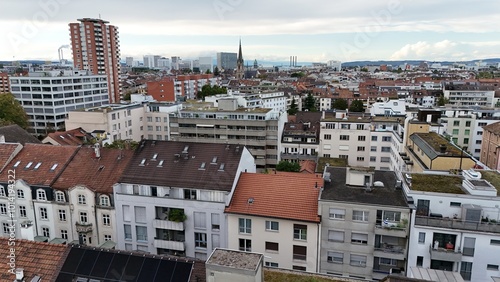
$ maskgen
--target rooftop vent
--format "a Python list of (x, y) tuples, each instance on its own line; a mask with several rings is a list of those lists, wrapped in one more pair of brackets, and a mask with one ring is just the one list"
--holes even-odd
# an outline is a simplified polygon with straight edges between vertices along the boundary
[(236, 152), (239, 152), (240, 146), (238, 146), (240, 145), (236, 146)]
[(374, 187), (379, 187), (383, 188), (384, 187), (384, 183), (380, 181), (376, 181), (372, 184), (374, 184)]
[(373, 189), (371, 185), (369, 185), (371, 184), (367, 182), (366, 184), (365, 182), (365, 192), (368, 192), (369, 193), (373, 191)]
[(183, 154), (188, 154), (188, 151), (189, 147), (190, 146), (186, 145), (183, 150), (182, 153)]
[(24, 269), (22, 268), (16, 268), (15, 272), (16, 280), (17, 281), (23, 281), (24, 279)]
[(327, 182), (331, 182), (331, 173), (329, 172), (325, 172), (323, 176), (324, 181)]
[(440, 153), (444, 154), (445, 152), (446, 154), (447, 146), (445, 144), (441, 144), (439, 148), (440, 148)]
[(254, 198), (252, 197), (250, 198), (248, 198), (247, 203), (249, 204), (253, 204), (254, 202)]

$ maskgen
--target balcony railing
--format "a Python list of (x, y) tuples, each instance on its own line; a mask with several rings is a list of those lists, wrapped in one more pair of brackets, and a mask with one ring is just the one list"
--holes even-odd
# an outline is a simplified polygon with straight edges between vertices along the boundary
[(176, 230), (180, 231), (184, 230), (184, 223), (182, 222), (177, 222), (166, 220), (155, 219), (154, 221), (153, 219), (153, 227), (156, 228), (170, 230)]
[(155, 238), (154, 243), (154, 247), (157, 248), (173, 250), (180, 251), (184, 251), (185, 249), (184, 242), (177, 241), (173, 241), (163, 240)]
[(497, 223), (487, 222), (489, 223), (483, 222), (467, 221), (459, 219), (441, 218), (432, 217), (424, 216), (416, 216), (415, 225), (428, 226), (445, 228), (465, 230), (481, 231), (486, 232), (500, 233), (500, 225)]
[(76, 222), (75, 224), (76, 228), (76, 232), (79, 233), (85, 233), (92, 232), (93, 228), (92, 227), (92, 223), (90, 223)]
[(451, 261), (458, 262), (462, 260), (462, 254), (460, 250), (441, 248), (442, 247), (434, 248), (433, 247), (431, 243), (430, 245), (430, 249), (431, 259), (434, 260), (438, 260)]

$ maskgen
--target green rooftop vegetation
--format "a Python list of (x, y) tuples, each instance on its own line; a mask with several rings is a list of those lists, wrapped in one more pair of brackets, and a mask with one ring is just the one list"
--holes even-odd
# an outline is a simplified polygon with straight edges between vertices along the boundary
[(440, 135), (434, 132), (429, 132), (431, 133), (415, 133), (419, 136), (427, 143), (437, 152), (440, 152), (440, 149), (441, 145), (445, 145), (447, 154), (456, 155), (461, 155), (461, 151), (457, 148), (455, 146), (451, 145), (447, 139)]
[(496, 171), (480, 171), (483, 179), (491, 183), (497, 190), (497, 196), (500, 196), (500, 173), (499, 173)]
[(320, 157), (318, 161), (318, 166), (317, 164), (316, 172), (323, 172), (324, 170), (324, 168), (327, 163), (332, 167), (347, 167), (348, 165), (347, 159), (337, 158), (332, 158)]
[(330, 277), (303, 273), (305, 274), (300, 274), (283, 271), (271, 270), (266, 269), (264, 272), (264, 281), (269, 282), (287, 282), (291, 281), (298, 282), (337, 282), (354, 281), (349, 279), (336, 278)]
[(412, 174), (412, 180), (411, 189), (415, 191), (430, 192), (444, 193), (461, 194), (466, 194), (461, 188), (462, 184), (462, 178), (458, 176), (443, 175), (421, 174)]

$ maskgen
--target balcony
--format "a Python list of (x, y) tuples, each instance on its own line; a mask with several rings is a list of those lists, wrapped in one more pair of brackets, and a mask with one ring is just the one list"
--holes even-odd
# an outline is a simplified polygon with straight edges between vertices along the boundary
[(459, 219), (442, 218), (436, 217), (420, 216), (416, 216), (415, 221), (415, 225), (427, 226), (444, 228), (464, 230), (480, 231), (485, 232), (500, 233), (500, 226), (498, 223), (488, 222), (483, 222), (467, 221)]
[(430, 250), (431, 260), (449, 261), (456, 262), (460, 262), (462, 258), (462, 254), (460, 251), (456, 251), (453, 249), (448, 249), (439, 247), (437, 248), (433, 248), (431, 243), (430, 245)]
[(173, 230), (183, 231), (184, 229), (184, 223), (182, 222), (177, 222), (166, 220), (157, 219), (153, 220), (153, 227), (156, 228), (162, 229)]
[(405, 246), (392, 245), (386, 244), (382, 244), (379, 246), (375, 246), (374, 251), (374, 256), (379, 257), (393, 259), (400, 260), (404, 260), (406, 256), (406, 251)]
[(406, 237), (408, 232), (407, 231), (407, 227), (395, 226), (388, 226), (376, 225), (375, 232), (375, 234), (380, 235), (388, 236), (401, 237)]
[(281, 159), (284, 160), (315, 160), (317, 159), (317, 155), (311, 155), (292, 153), (281, 153)]
[(92, 223), (88, 223), (76, 222), (75, 224), (76, 228), (76, 232), (79, 233), (89, 233), (93, 231)]
[(184, 242), (178, 241), (173, 241), (163, 240), (155, 238), (154, 243), (154, 247), (157, 248), (173, 250), (180, 251), (185, 251)]

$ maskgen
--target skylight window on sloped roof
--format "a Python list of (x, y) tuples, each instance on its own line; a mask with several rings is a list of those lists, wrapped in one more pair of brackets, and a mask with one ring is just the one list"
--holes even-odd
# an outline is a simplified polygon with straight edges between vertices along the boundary
[(160, 167), (162, 167), (164, 162), (164, 160), (160, 160), (160, 161), (157, 166)]
[(142, 159), (140, 164), (138, 165), (143, 166), (144, 166), (146, 161), (145, 157), (144, 159)]
[(213, 158), (211, 162), (211, 164), (216, 164), (217, 162), (217, 156), (213, 157)]
[(205, 161), (204, 163), (203, 161), (200, 166), (199, 170), (204, 170), (206, 165)]
[(40, 162), (38, 163), (37, 164), (34, 168), (34, 170), (36, 170), (40, 167), (42, 163)]
[(219, 168), (218, 170), (220, 171), (224, 171), (225, 165), (226, 164), (222, 163)]
[(53, 171), (57, 168), (58, 164), (57, 163), (53, 165), (50, 169), (50, 171)]
[(13, 167), (16, 168), (18, 167), (21, 162), (22, 161), (17, 161), (14, 165)]
[(152, 160), (156, 160), (158, 156), (158, 153), (155, 153), (152, 158)]
[(33, 163), (34, 162), (30, 162), (26, 165), (25, 169), (29, 169)]

